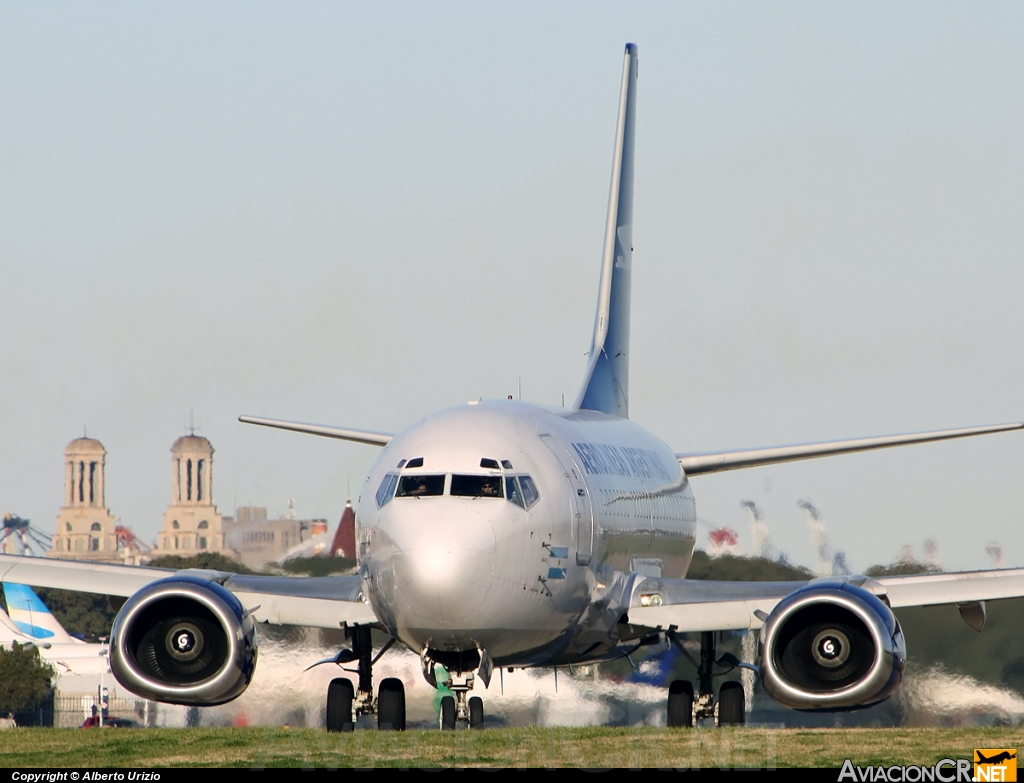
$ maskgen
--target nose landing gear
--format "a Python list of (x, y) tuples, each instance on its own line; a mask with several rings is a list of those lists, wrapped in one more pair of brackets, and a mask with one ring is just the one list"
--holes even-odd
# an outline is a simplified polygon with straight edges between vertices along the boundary
[[(425, 649), (421, 653), (421, 665), (424, 678), (434, 688), (443, 687), (451, 691), (455, 696), (443, 696), (440, 703), (439, 726), (441, 730), (454, 730), (458, 723), (468, 724), (471, 729), (483, 728), (484, 720), (483, 700), (479, 697), (468, 697), (468, 693), (473, 689), (476, 681), (475, 669), (479, 668), (480, 677), (486, 687), (489, 683), (493, 665), (486, 651), (476, 650), (451, 652)], [(438, 672), (443, 673), (443, 680), (438, 681)]]
[(484, 720), (483, 699), (477, 696), (467, 698), (469, 691), (473, 689), (475, 682), (475, 676), (473, 672), (465, 673), (449, 674), (447, 679), (439, 684), (452, 691), (455, 696), (446, 696), (441, 699), (439, 721), (441, 730), (454, 730), (459, 722), (467, 724), (470, 729), (482, 728)]

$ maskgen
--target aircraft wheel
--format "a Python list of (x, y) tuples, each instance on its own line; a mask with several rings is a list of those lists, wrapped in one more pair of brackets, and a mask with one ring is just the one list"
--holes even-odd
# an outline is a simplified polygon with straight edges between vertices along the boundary
[(456, 703), (454, 697), (450, 696), (446, 696), (441, 699), (440, 708), (440, 730), (454, 730), (456, 723)]
[(742, 683), (733, 681), (723, 683), (719, 691), (718, 704), (718, 726), (737, 725), (743, 725), (745, 721), (745, 698)]
[(469, 712), (469, 725), (471, 729), (482, 728), (484, 720), (483, 702), (481, 697), (471, 697), (468, 702)]
[(406, 727), (406, 707), (404, 685), (399, 678), (387, 678), (381, 681), (378, 692), (378, 700), (377, 709), (379, 730), (387, 730), (404, 731)]
[(667, 723), (668, 727), (693, 727), (693, 709), (694, 691), (692, 683), (686, 680), (674, 680), (670, 685), (668, 697)]
[(354, 695), (354, 690), (351, 682), (345, 678), (338, 678), (331, 681), (328, 689), (326, 713), (326, 727), (328, 732), (351, 732), (353, 728), (353, 721), (352, 706)]

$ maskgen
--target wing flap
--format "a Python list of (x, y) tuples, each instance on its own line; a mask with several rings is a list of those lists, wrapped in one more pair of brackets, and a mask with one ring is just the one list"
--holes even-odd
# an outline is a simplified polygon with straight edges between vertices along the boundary
[(646, 578), (635, 587), (631, 598), (628, 616), (630, 624), (665, 630), (672, 628), (680, 632), (692, 632), (730, 630), (757, 630), (763, 625), (756, 612), (769, 613), (781, 599), (808, 583), (804, 582), (723, 582), (700, 580)]
[(678, 453), (676, 457), (685, 473), (690, 476), (850, 453), (1008, 431), (1024, 428), (1024, 423), (1015, 422), (995, 425), (864, 438), (728, 451), (696, 453)]
[(233, 576), (223, 582), (223, 586), (235, 594), (257, 622), (270, 624), (295, 625), (336, 629), (344, 625), (376, 624), (377, 619), (371, 607), (363, 600), (359, 576), (332, 577), (287, 577)]
[(738, 630), (758, 630), (762, 623), (753, 612), (759, 610), (769, 614), (780, 599), (762, 599), (750, 601), (718, 601), (701, 604), (668, 605), (656, 607), (640, 607), (629, 612), (630, 624), (661, 630), (673, 629), (679, 632), (692, 632)]
[(1017, 568), (868, 578), (863, 576), (817, 579), (806, 582), (720, 582), (700, 580), (644, 578), (633, 589), (628, 612), (629, 624), (659, 630), (673, 629), (679, 632), (692, 632), (759, 629), (763, 624), (760, 614), (768, 615), (783, 598), (799, 588), (820, 583), (823, 587), (841, 582), (854, 584), (887, 601), (892, 608), (953, 604), (1024, 597), (1024, 568)]
[(883, 589), (892, 607), (925, 606), (1024, 597), (1024, 568), (1006, 569), (883, 577), (877, 577), (873, 580)]

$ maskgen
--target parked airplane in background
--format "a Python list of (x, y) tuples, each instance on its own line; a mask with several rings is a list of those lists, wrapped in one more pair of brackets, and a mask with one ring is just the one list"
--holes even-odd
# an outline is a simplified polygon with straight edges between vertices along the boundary
[[(403, 729), (406, 719), (404, 682), (385, 678), (374, 695), (372, 666), (396, 641), (419, 655), (425, 679), (436, 687), (438, 672), (455, 695), (441, 699), (441, 728), (483, 724), (483, 700), (468, 696), (478, 679), (487, 687), (495, 667), (550, 667), (614, 659), (651, 644), (674, 644), (688, 657), (681, 634), (701, 633), (697, 686), (677, 679), (667, 693), (667, 724), (688, 727), (695, 719), (715, 717), (719, 724), (742, 724), (746, 710), (741, 684), (727, 680), (716, 691), (713, 680), (742, 664), (730, 655), (716, 656), (717, 631), (760, 628), (758, 669), (765, 692), (783, 705), (799, 709), (846, 709), (878, 703), (899, 688), (905, 664), (905, 640), (891, 608), (956, 602), (969, 625), (981, 629), (987, 600), (1024, 596), (1024, 569), (877, 578), (856, 577), (781, 583), (741, 583), (686, 580), (695, 540), (696, 515), (690, 478), (700, 474), (1017, 429), (1022, 423), (736, 451), (680, 454), (627, 418), (637, 47), (626, 45), (596, 320), (588, 366), (578, 398), (572, 408), (552, 408), (515, 401), (473, 402), (431, 415), (398, 434), (244, 417), (242, 421), (383, 447), (363, 486), (356, 513), (358, 575), (320, 578), (242, 576), (205, 570), (170, 570), (0, 556), (0, 575), (27, 583), (127, 597), (111, 630), (110, 666), (120, 685), (146, 698), (182, 704), (210, 705), (230, 701), (245, 690), (256, 670), (258, 622), (344, 628), (352, 645), (324, 663), (357, 663), (355, 688), (346, 676), (332, 681), (327, 696), (327, 730), (350, 730), (357, 715), (376, 714), (379, 728)], [(370, 627), (391, 635), (384, 648), (373, 655)]]
[(38, 648), (43, 660), (54, 665), (58, 674), (101, 674), (109, 671), (107, 658), (108, 650), (106, 645), (88, 643), (70, 636), (30, 586), (5, 582), (3, 586), (8, 612), (0, 611), (0, 644), (8, 648), (13, 641), (23, 645), (30, 644)]

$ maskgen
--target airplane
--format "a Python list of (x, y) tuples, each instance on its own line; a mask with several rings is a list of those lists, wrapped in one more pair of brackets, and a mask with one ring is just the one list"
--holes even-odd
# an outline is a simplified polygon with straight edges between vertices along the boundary
[(996, 765), (1004, 761), (1015, 759), (1017, 755), (1015, 752), (1007, 751), (1003, 751), (990, 758), (986, 758), (981, 752), (980, 750), (974, 750), (977, 757), (976, 763), (991, 764)]
[[(516, 400), (473, 401), (425, 417), (398, 433), (244, 416), (239, 421), (380, 447), (355, 507), (358, 574), (318, 578), (246, 576), (208, 570), (171, 570), (0, 555), (0, 578), (124, 597), (110, 636), (110, 669), (121, 686), (147, 699), (182, 704), (216, 706), (242, 694), (256, 672), (259, 623), (343, 628), (350, 646), (318, 664), (354, 664), (355, 684), (343, 675), (328, 685), (326, 730), (351, 731), (359, 716), (376, 717), (378, 729), (405, 729), (405, 684), (398, 678), (384, 678), (374, 692), (373, 665), (396, 643), (418, 654), (425, 681), (452, 691), (440, 701), (440, 728), (483, 727), (483, 698), (470, 695), (479, 680), (486, 689), (496, 668), (569, 666), (617, 659), (638, 650), (673, 645), (698, 666), (697, 684), (675, 679), (666, 692), (666, 723), (677, 728), (711, 719), (724, 726), (745, 721), (744, 691), (738, 681), (714, 682), (744, 666), (757, 672), (766, 694), (784, 706), (805, 710), (845, 710), (868, 706), (890, 697), (900, 686), (906, 663), (906, 644), (893, 608), (954, 603), (969, 626), (982, 629), (987, 600), (1024, 596), (1024, 568), (875, 578), (857, 576), (764, 584), (686, 580), (695, 542), (696, 518), (691, 479), (716, 472), (1020, 429), (1021, 423), (728, 451), (678, 452), (629, 419), (630, 300), (637, 67), (637, 46), (626, 44), (620, 88), (610, 191), (591, 350), (580, 391), (572, 407), (549, 407)], [(721, 631), (758, 631), (757, 662), (716, 654)], [(683, 634), (700, 634), (700, 652), (694, 656), (683, 644)], [(389, 640), (374, 653), (370, 628), (384, 632)]]
[(101, 644), (87, 643), (70, 635), (30, 586), (4, 582), (3, 587), (7, 605), (7, 613), (0, 609), (0, 643), (7, 648), (14, 642), (24, 645), (30, 644), (38, 648), (43, 660), (55, 666), (59, 674), (106, 674), (109, 670), (107, 660), (108, 648)]

